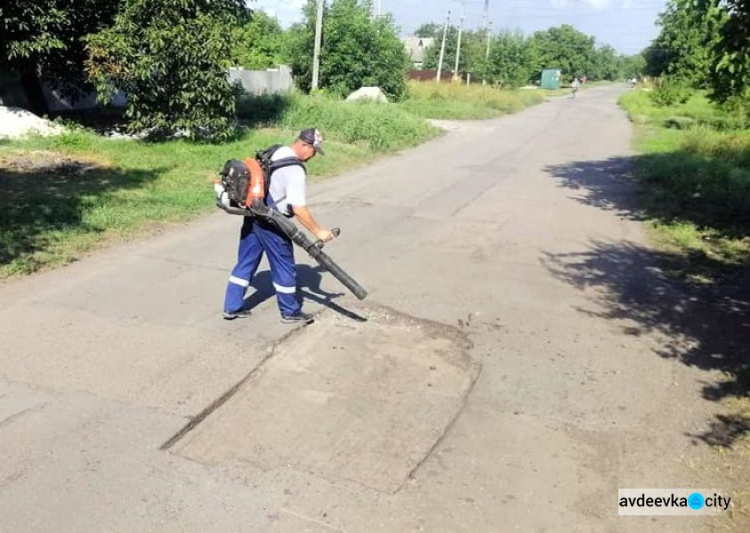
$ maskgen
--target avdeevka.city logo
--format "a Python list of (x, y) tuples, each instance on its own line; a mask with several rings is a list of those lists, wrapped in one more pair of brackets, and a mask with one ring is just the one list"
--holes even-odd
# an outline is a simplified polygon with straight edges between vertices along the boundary
[(618, 515), (623, 516), (675, 516), (679, 515), (708, 516), (720, 515), (726, 513), (732, 503), (731, 497), (726, 496), (723, 492), (715, 489), (620, 489), (618, 495)]

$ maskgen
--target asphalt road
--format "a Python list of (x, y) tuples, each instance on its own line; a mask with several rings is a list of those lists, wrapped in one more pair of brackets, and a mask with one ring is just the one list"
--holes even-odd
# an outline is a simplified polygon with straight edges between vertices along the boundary
[(702, 466), (712, 453), (692, 437), (706, 427), (712, 407), (700, 396), (703, 383), (717, 376), (659, 355), (690, 341), (653, 326), (654, 317), (627, 302), (663, 301), (671, 288), (661, 283), (634, 205), (636, 190), (630, 174), (631, 125), (615, 101), (624, 88), (604, 88), (552, 100), (519, 114), (492, 121), (447, 124), (448, 134), (418, 148), (310, 188), (312, 212), (324, 223), (344, 231), (326, 250), (371, 292), (362, 305), (300, 255), (300, 286), (310, 311), (319, 312), (317, 324), (297, 330), (280, 324), (266, 265), (262, 267), (247, 303), (255, 309), (252, 318), (228, 322), (220, 319), (224, 287), (234, 260), (240, 220), (220, 213), (147, 239), (117, 246), (64, 268), (0, 286), (0, 532), (64, 532), (504, 532), (702, 531), (706, 519), (617, 517), (617, 488), (721, 486)]

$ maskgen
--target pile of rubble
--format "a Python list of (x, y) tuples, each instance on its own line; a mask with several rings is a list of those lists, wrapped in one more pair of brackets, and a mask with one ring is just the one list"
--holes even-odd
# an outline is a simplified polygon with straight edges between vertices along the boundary
[(20, 138), (34, 134), (46, 136), (59, 134), (65, 131), (63, 127), (41, 118), (26, 110), (16, 107), (12, 107), (0, 106), (0, 139), (5, 138)]

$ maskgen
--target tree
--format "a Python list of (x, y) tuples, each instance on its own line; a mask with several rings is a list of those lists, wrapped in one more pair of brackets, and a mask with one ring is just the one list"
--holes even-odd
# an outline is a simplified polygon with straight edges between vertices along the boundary
[(492, 39), (489, 59), (486, 69), (485, 77), (488, 82), (506, 87), (518, 87), (527, 83), (532, 76), (534, 60), (533, 53), (528, 40), (519, 32), (513, 32), (503, 31)]
[(720, 38), (719, 30), (725, 21), (718, 7), (721, 0), (671, 0), (664, 12), (660, 14), (658, 23), (661, 27), (660, 34), (646, 51), (647, 74), (657, 77), (662, 76), (669, 76), (682, 83), (697, 88), (707, 87), (714, 55), (714, 50)]
[[(368, 4), (355, 0), (333, 0), (330, 6), (326, 7), (323, 29), (323, 40), (320, 62), (320, 87), (340, 96), (344, 96), (364, 86), (378, 86), (390, 97), (397, 100), (403, 98), (407, 93), (406, 76), (409, 64), (405, 48), (399, 38), (392, 19), (388, 15), (373, 21)], [(290, 64), (297, 73), (298, 85), (305, 90), (310, 89), (312, 52), (314, 41), (314, 25), (315, 9), (314, 2), (309, 1), (304, 9), (305, 21), (293, 27), (288, 50)]]
[(125, 0), (125, 6), (117, 15), (113, 25), (88, 39), (90, 57), (87, 62), (88, 72), (103, 101), (108, 101), (116, 90), (122, 90), (127, 96), (126, 118), (132, 131), (149, 131), (153, 134), (168, 135), (185, 130), (192, 139), (203, 136), (221, 140), (230, 134), (235, 107), (234, 94), (227, 80), (227, 68), (231, 54), (231, 40), (227, 38), (245, 6), (241, 0)]
[(237, 65), (250, 70), (262, 70), (279, 65), (283, 61), (282, 56), (284, 34), (278, 21), (262, 11), (258, 10), (251, 13), (248, 21), (233, 31), (233, 47), (232, 56)]
[[(445, 48), (443, 62), (443, 71), (451, 71), (454, 66), (457, 48), (458, 27), (452, 25), (447, 28)], [(437, 70), (442, 42), (442, 28), (440, 34), (435, 37), (433, 44), (425, 49), (424, 54), (424, 69)]]
[(534, 77), (539, 77), (544, 68), (557, 68), (561, 70), (565, 78), (570, 79), (574, 77), (590, 76), (589, 72), (594, 67), (596, 51), (594, 38), (583, 33), (568, 24), (552, 28), (545, 31), (537, 32), (531, 37), (531, 43), (536, 61), (534, 72)]
[[(316, 6), (315, 0), (308, 0), (303, 7), (303, 21), (295, 24), (288, 30), (286, 39), (283, 45), (282, 52), (285, 62), (291, 67), (296, 85), (300, 90), (307, 92), (311, 91), (312, 71), (312, 61), (314, 53)], [(328, 8), (324, 4), (324, 22), (327, 18), (326, 14)]]
[(712, 98), (722, 103), (734, 98), (750, 112), (750, 44), (750, 0), (727, 0), (724, 6), (709, 13), (709, 16), (718, 17), (723, 21), (717, 41), (714, 43), (712, 69), (712, 74), (709, 78), (709, 84), (712, 89)]
[(0, 63), (19, 74), (23, 88), (32, 111), (41, 114), (48, 112), (37, 76), (38, 72), (43, 72), (45, 79), (70, 96), (75, 96), (87, 88), (84, 70), (85, 48), (85, 36), (109, 26), (120, 4), (121, 0), (13, 0), (0, 6)]
[[(478, 31), (463, 30), (461, 37), (461, 51), (459, 59), (459, 72), (474, 72), (477, 76), (484, 67), (484, 60), (486, 45), (486, 33)], [(443, 62), (443, 71), (450, 72), (455, 68), (455, 61), (457, 52), (459, 28), (455, 26), (449, 26), (446, 35), (446, 44)], [(424, 68), (437, 70), (442, 40), (442, 26), (433, 44), (425, 50), (424, 63)]]
[(645, 53), (628, 56), (622, 56), (620, 59), (620, 69), (622, 76), (628, 79), (636, 78), (637, 79), (644, 75), (646, 68), (646, 62)]
[(588, 77), (593, 80), (604, 80), (613, 81), (621, 77), (621, 63), (617, 53), (610, 45), (605, 45), (596, 50), (591, 68), (587, 72)]
[(414, 36), (421, 38), (429, 38), (442, 39), (443, 25), (432, 22), (430, 23), (423, 24), (414, 32)]

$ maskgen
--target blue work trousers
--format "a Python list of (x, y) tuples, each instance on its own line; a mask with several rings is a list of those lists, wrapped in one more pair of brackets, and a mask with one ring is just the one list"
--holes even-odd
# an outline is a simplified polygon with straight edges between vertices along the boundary
[(301, 302), (297, 295), (296, 272), (292, 241), (266, 222), (252, 217), (245, 217), (241, 232), (237, 263), (232, 272), (226, 291), (224, 310), (228, 312), (235, 312), (243, 308), (245, 294), (256, 272), (264, 252), (266, 253), (270, 264), (271, 276), (281, 314), (287, 316), (301, 312)]

